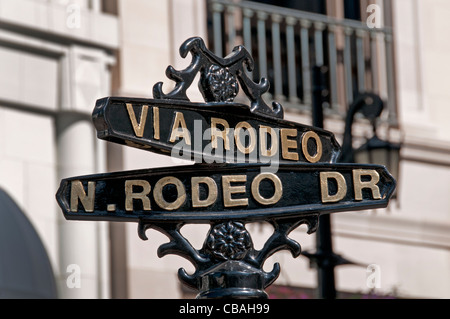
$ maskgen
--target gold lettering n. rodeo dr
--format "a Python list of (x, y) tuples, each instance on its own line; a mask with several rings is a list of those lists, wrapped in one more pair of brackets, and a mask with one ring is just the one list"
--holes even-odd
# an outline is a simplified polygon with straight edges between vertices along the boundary
[(163, 217), (171, 219), (186, 218), (203, 220), (220, 213), (232, 216), (255, 216), (256, 218), (269, 215), (307, 214), (316, 211), (330, 211), (360, 208), (370, 204), (372, 206), (384, 206), (390, 196), (393, 180), (383, 167), (362, 165), (358, 166), (334, 165), (281, 165), (277, 173), (261, 172), (261, 165), (250, 164), (222, 167), (212, 170), (205, 167), (182, 167), (164, 171), (149, 170), (88, 176), (63, 181), (58, 195), (60, 204), (65, 210), (66, 218), (111, 220), (125, 218), (139, 218), (158, 219)]
[[(221, 188), (223, 201), (221, 205), (225, 208), (248, 206), (248, 199), (245, 195), (249, 186), (254, 200), (263, 206), (275, 205), (283, 196), (283, 186), (281, 180), (274, 173), (260, 173), (251, 183), (247, 183), (247, 175), (234, 175), (222, 176)], [(147, 180), (126, 180), (124, 189), (126, 211), (134, 211), (134, 200), (142, 202), (142, 211), (152, 211), (150, 200), (151, 193), (153, 193), (153, 199), (161, 210), (172, 211), (179, 209), (186, 201), (186, 188), (179, 178), (168, 176), (157, 181), (152, 192), (152, 186)], [(218, 185), (211, 177), (192, 177), (191, 182), (191, 191), (190, 198), (192, 203), (191, 208), (210, 207), (217, 203), (218, 196)], [(344, 199), (347, 193), (347, 185), (343, 175), (335, 172), (322, 172), (320, 176), (320, 195), (322, 203), (337, 203)], [(373, 200), (381, 200), (380, 190), (378, 186), (379, 174), (374, 170), (353, 170), (354, 195), (355, 200), (362, 200), (362, 189), (371, 189)], [(85, 212), (93, 212), (95, 196), (95, 182), (88, 182), (88, 189), (87, 194), (80, 180), (71, 181), (71, 192), (70, 199), (72, 212), (77, 212), (80, 202)], [(265, 178), (274, 184), (274, 192), (270, 198), (266, 198), (260, 194), (260, 184)], [(164, 199), (165, 195), (163, 189), (167, 185), (175, 186), (176, 201), (170, 203)], [(330, 179), (336, 180), (338, 187), (337, 194), (331, 195), (328, 187)], [(207, 188), (208, 196), (204, 199), (200, 199), (200, 184), (204, 184)], [(373, 178), (368, 181), (362, 182), (362, 176), (369, 176)], [(232, 186), (232, 182), (240, 186)], [(134, 190), (140, 188), (139, 192)]]

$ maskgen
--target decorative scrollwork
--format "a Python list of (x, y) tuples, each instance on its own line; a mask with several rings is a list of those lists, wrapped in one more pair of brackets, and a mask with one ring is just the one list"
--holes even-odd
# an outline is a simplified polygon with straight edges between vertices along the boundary
[(253, 245), (249, 234), (244, 225), (241, 223), (230, 221), (224, 224), (220, 224), (212, 228), (206, 240), (206, 247), (207, 251), (220, 260), (243, 260), (249, 250)]
[(250, 234), (245, 227), (245, 223), (241, 221), (230, 220), (212, 225), (201, 250), (195, 249), (185, 237), (181, 235), (180, 231), (184, 224), (166, 222), (158, 224), (147, 224), (140, 221), (138, 231), (140, 239), (147, 240), (146, 230), (152, 228), (164, 234), (169, 238), (170, 242), (160, 246), (157, 253), (160, 258), (169, 254), (174, 254), (186, 258), (194, 265), (196, 271), (192, 274), (188, 274), (182, 267), (178, 272), (179, 279), (188, 286), (199, 291), (198, 298), (222, 298), (228, 296), (239, 297), (258, 296), (262, 298), (267, 297), (264, 290), (276, 280), (280, 273), (280, 266), (277, 262), (269, 273), (262, 269), (265, 262), (270, 256), (281, 250), (289, 250), (295, 258), (301, 254), (301, 246), (294, 240), (289, 237), (289, 233), (302, 224), (308, 224), (308, 234), (316, 231), (318, 224), (318, 214), (313, 214), (302, 218), (282, 219), (273, 219), (269, 221), (274, 228), (274, 232), (261, 250), (254, 249)]
[(200, 88), (207, 103), (208, 102), (233, 102), (237, 95), (239, 91), (239, 87), (238, 82), (235, 76), (226, 68), (221, 67), (217, 65), (211, 65), (207, 71), (202, 74), (201, 80), (201, 84)]
[(254, 67), (254, 60), (246, 49), (242, 46), (235, 47), (230, 55), (225, 58), (218, 57), (206, 48), (204, 41), (198, 37), (193, 37), (184, 42), (180, 49), (180, 54), (184, 59), (190, 51), (192, 55), (192, 60), (189, 66), (185, 70), (179, 71), (170, 66), (166, 70), (166, 76), (170, 79), (176, 82), (175, 87), (171, 92), (165, 94), (162, 89), (163, 83), (159, 82), (153, 87), (153, 96), (157, 99), (169, 99), (189, 101), (187, 91), (194, 81), (197, 74), (201, 73), (201, 79), (199, 83), (199, 88), (207, 103), (229, 103), (234, 101), (239, 89), (239, 85), (250, 101), (250, 111), (261, 115), (279, 118), (284, 118), (284, 112), (282, 107), (278, 102), (273, 102), (271, 107), (263, 101), (262, 95), (268, 92), (270, 85), (269, 81), (263, 77), (258, 84), (251, 80), (246, 72), (252, 72)]

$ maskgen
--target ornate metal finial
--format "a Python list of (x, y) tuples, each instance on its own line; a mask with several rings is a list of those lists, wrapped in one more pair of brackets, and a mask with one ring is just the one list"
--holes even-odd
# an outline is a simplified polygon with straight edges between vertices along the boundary
[(204, 97), (207, 102), (233, 102), (237, 95), (239, 91), (239, 87), (237, 77), (230, 73), (229, 68), (224, 68), (220, 66), (213, 64), (208, 68), (207, 72), (203, 72), (201, 78), (201, 82), (200, 88), (202, 93)]
[(192, 84), (197, 74), (201, 73), (201, 78), (199, 82), (199, 89), (203, 96), (206, 103), (233, 103), (239, 91), (239, 85), (250, 101), (250, 108), (251, 112), (282, 119), (284, 115), (283, 107), (278, 102), (273, 102), (272, 107), (266, 104), (261, 96), (269, 90), (270, 84), (267, 79), (262, 78), (259, 83), (256, 83), (248, 77), (246, 71), (252, 72), (254, 68), (254, 60), (246, 49), (242, 46), (235, 47), (230, 55), (225, 58), (218, 57), (206, 48), (204, 41), (198, 37), (193, 37), (184, 42), (180, 49), (180, 54), (184, 59), (190, 51), (193, 57), (191, 64), (185, 70), (177, 71), (171, 65), (167, 68), (166, 73), (167, 77), (176, 82), (175, 88), (169, 93), (165, 94), (162, 89), (163, 83), (159, 82), (154, 86), (153, 91), (154, 98), (159, 99), (168, 99), (189, 101), (186, 92)]

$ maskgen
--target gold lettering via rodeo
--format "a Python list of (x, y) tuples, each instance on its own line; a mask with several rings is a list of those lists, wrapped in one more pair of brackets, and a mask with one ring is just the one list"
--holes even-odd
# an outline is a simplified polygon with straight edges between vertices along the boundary
[[(160, 208), (167, 211), (173, 211), (179, 209), (185, 204), (187, 197), (185, 185), (176, 177), (168, 176), (158, 180), (153, 189), (153, 199)], [(276, 204), (283, 198), (283, 185), (279, 177), (272, 173), (261, 173), (252, 180), (250, 187), (252, 198), (261, 205), (268, 206)], [(224, 175), (221, 179), (223, 207), (228, 208), (248, 206), (249, 200), (246, 196), (247, 175)], [(191, 177), (191, 196), (192, 208), (207, 208), (217, 203), (219, 190), (216, 180), (210, 177)], [(320, 196), (323, 204), (337, 203), (343, 200), (348, 193), (347, 182), (344, 176), (338, 172), (320, 172)], [(125, 185), (125, 209), (128, 213), (134, 211), (135, 201), (141, 201), (143, 211), (152, 211), (150, 196), (152, 188), (149, 182), (145, 180), (126, 180)], [(355, 201), (363, 201), (363, 189), (370, 190), (373, 200), (382, 200), (378, 184), (380, 180), (380, 174), (374, 170), (352, 170), (352, 178), (354, 192), (353, 197)], [(81, 181), (71, 181), (70, 204), (70, 212), (78, 213), (79, 202), (83, 207), (85, 213), (94, 213), (95, 193), (96, 183), (91, 181), (87, 183), (87, 193)], [(272, 183), (274, 191), (272, 197), (266, 198), (260, 194), (260, 185), (263, 180), (268, 180)], [(177, 193), (176, 201), (167, 202), (163, 195), (164, 187), (170, 184), (174, 185)], [(329, 183), (333, 179), (338, 187), (334, 194), (330, 194)], [(201, 198), (200, 189), (201, 184), (208, 189), (207, 198)], [(114, 212), (115, 204), (108, 205), (108, 212)], [(366, 177), (363, 182), (363, 176)]]
[[(252, 153), (256, 148), (259, 140), (260, 155), (264, 157), (271, 157), (277, 154), (281, 147), (281, 155), (282, 159), (290, 161), (299, 161), (299, 153), (300, 151), (308, 163), (317, 163), (322, 159), (323, 151), (322, 142), (318, 134), (312, 131), (305, 132), (301, 138), (301, 147), (299, 148), (297, 139), (298, 133), (298, 129), (280, 129), (280, 137), (278, 138), (276, 130), (268, 126), (260, 125), (257, 130), (249, 123), (245, 121), (239, 122), (232, 131), (229, 124), (225, 119), (212, 117), (211, 120), (211, 145), (212, 149), (218, 149), (222, 145), (219, 141), (223, 142), (223, 147), (227, 151), (231, 150), (231, 140), (233, 137), (237, 149), (243, 154), (247, 155)], [(176, 111), (174, 114), (173, 123), (170, 132), (168, 143), (174, 144), (183, 139), (186, 145), (191, 146), (191, 133), (188, 129), (183, 113)], [(134, 133), (137, 138), (143, 138), (149, 112), (149, 105), (142, 105), (139, 121), (132, 105), (128, 103), (126, 106), (127, 111)], [(160, 111), (159, 107), (152, 107), (153, 121), (153, 139), (157, 140), (161, 140), (160, 117)], [(311, 154), (307, 146), (310, 140), (314, 140), (316, 147), (315, 154)], [(248, 146), (242, 139), (241, 131), (245, 131), (248, 135)], [(270, 149), (267, 141), (269, 136), (271, 141)]]

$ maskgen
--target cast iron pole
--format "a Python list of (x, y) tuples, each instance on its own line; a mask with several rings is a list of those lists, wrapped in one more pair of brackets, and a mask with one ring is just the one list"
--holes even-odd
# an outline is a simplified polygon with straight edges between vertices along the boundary
[[(335, 279), (334, 272), (335, 265), (333, 255), (331, 229), (331, 222), (329, 213), (319, 216), (319, 225), (316, 237), (316, 260), (318, 275), (318, 294), (320, 299), (336, 299)], [(323, 95), (328, 86), (325, 83), (325, 77), (326, 67), (319, 67), (317, 66), (313, 68), (313, 97), (312, 114), (313, 126), (324, 129), (323, 102)]]

